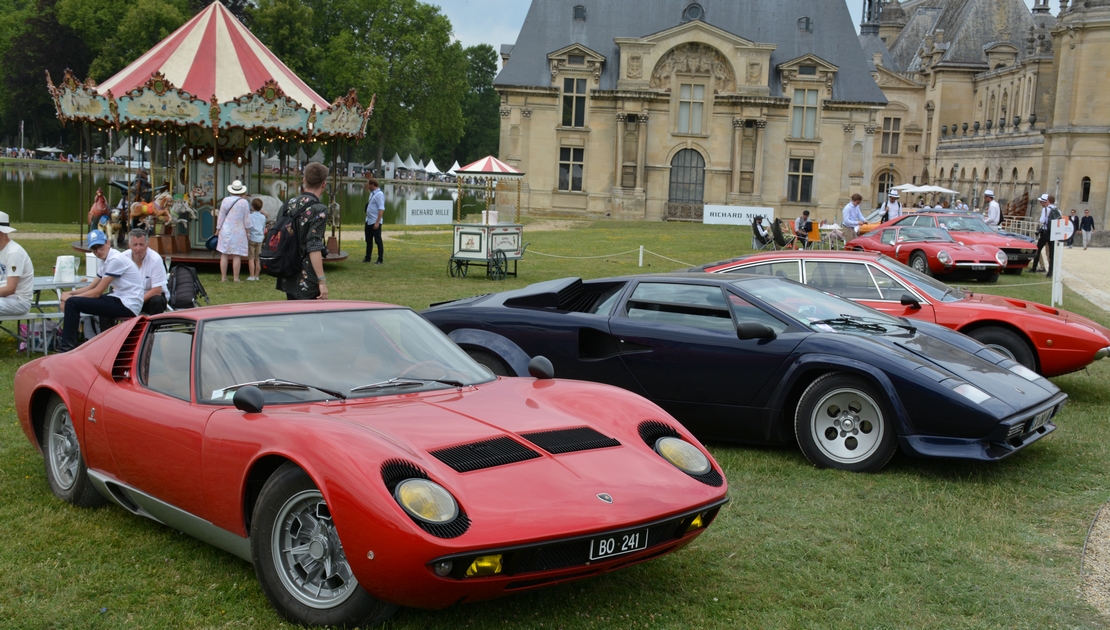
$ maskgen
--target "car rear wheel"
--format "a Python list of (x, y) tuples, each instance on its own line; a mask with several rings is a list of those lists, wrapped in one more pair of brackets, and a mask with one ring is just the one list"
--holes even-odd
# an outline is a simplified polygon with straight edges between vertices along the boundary
[(488, 369), (496, 376), (511, 376), (510, 372), (505, 363), (491, 353), (479, 350), (471, 350), (467, 350), (468, 355), (478, 363)]
[(321, 493), (310, 477), (296, 465), (287, 462), (266, 481), (255, 506), (250, 536), (253, 562), (260, 585), (274, 608), (289, 621), (302, 625), (342, 627), (380, 624), (397, 610), (397, 606), (376, 599), (359, 586), (347, 560), (329, 509)]
[(912, 254), (909, 262), (911, 267), (917, 271), (931, 277), (932, 274), (929, 268), (928, 260), (926, 254), (920, 251), (917, 251)]
[(1031, 370), (1037, 370), (1035, 356), (1027, 343), (1017, 334), (1004, 328), (993, 326), (989, 326), (970, 331), (965, 333), (983, 344)]
[(894, 428), (881, 397), (870, 382), (860, 377), (835, 371), (818, 378), (805, 390), (798, 404), (795, 420), (795, 434), (802, 452), (809, 461), (819, 468), (832, 468), (856, 472), (874, 472), (886, 465), (894, 454), (897, 442)]
[(105, 503), (104, 499), (91, 483), (80, 446), (69, 411), (59, 396), (53, 395), (48, 403), (46, 421), (43, 426), (42, 445), (47, 480), (51, 490), (55, 496), (79, 507), (91, 507)]

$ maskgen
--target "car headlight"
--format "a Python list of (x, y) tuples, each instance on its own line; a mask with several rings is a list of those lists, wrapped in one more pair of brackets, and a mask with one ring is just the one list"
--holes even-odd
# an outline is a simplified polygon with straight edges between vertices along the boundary
[(678, 438), (666, 436), (657, 440), (654, 447), (656, 452), (670, 463), (686, 473), (693, 475), (702, 475), (707, 473), (712, 469), (709, 460), (701, 451), (691, 444)]
[(964, 383), (954, 388), (953, 390), (968, 399), (977, 404), (980, 404), (985, 401), (991, 399), (990, 395), (978, 388), (968, 383)]
[(1007, 368), (1011, 371), (1029, 381), (1036, 381), (1040, 379), (1040, 375), (1020, 364), (1015, 364)]
[(425, 479), (414, 478), (403, 481), (396, 486), (394, 494), (396, 499), (401, 506), (410, 516), (421, 521), (434, 524), (442, 524), (452, 522), (459, 514), (458, 504), (450, 493), (440, 485)]
[(1000, 250), (996, 253), (995, 258), (999, 264), (999, 265), (1004, 266), (1007, 264), (1008, 260), (1006, 253)]
[(952, 263), (952, 258), (947, 252), (942, 250), (938, 253), (937, 258), (939, 262), (946, 266), (950, 266)]

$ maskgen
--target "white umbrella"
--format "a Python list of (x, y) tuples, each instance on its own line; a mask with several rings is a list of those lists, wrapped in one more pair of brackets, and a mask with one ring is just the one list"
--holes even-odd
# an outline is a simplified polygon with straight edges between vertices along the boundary
[(959, 191), (957, 191), (934, 185), (926, 185), (924, 186), (913, 186), (901, 190), (904, 192), (912, 194), (959, 194)]
[(65, 151), (59, 148), (51, 147), (40, 147), (34, 150), (49, 153), (61, 153)]
[(907, 183), (900, 185), (891, 187), (892, 190), (906, 191), (909, 189), (916, 188), (916, 185)]

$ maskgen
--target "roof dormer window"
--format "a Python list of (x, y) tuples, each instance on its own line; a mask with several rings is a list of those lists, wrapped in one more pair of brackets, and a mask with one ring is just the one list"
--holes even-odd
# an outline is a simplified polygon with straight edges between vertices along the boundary
[(813, 20), (808, 17), (802, 17), (797, 22), (799, 30), (803, 32), (809, 33), (813, 31)]
[(581, 5), (574, 6), (573, 12), (574, 20), (579, 21), (586, 21), (586, 10), (585, 6)]
[(798, 71), (799, 75), (808, 76), (816, 76), (817, 72), (816, 66), (812, 65), (803, 65), (798, 67)]
[(697, 20), (702, 20), (704, 16), (704, 11), (700, 4), (695, 3), (691, 3), (684, 9), (683, 16), (683, 21), (685, 22)]
[(568, 65), (580, 66), (585, 65), (585, 55), (568, 55), (567, 61)]

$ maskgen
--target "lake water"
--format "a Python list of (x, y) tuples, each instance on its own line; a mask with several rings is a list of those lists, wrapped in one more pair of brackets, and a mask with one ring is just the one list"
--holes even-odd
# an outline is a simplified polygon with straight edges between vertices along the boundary
[[(115, 205), (120, 197), (119, 190), (109, 185), (109, 179), (126, 179), (126, 172), (99, 170), (84, 174), (85, 180), (79, 183), (77, 170), (58, 168), (37, 168), (22, 166), (0, 166), (0, 210), (8, 213), (12, 223), (27, 222), (64, 224), (85, 223), (91, 198), (83, 204), (78, 203), (82, 183), (88, 191), (88, 176), (93, 178), (92, 190), (103, 189), (111, 205)], [(405, 184), (387, 184), (382, 185), (386, 200), (385, 224), (393, 225), (404, 224), (405, 202), (409, 200), (456, 200), (458, 188), (448, 185)], [(369, 189), (363, 181), (340, 184), (337, 194), (345, 224), (358, 224), (363, 222), (364, 210), (369, 198)], [(463, 214), (473, 214), (485, 210), (484, 191), (463, 188)], [(274, 180), (263, 179), (260, 192), (268, 194)], [(291, 180), (297, 186), (299, 177)], [(251, 191), (260, 190), (256, 184)]]

